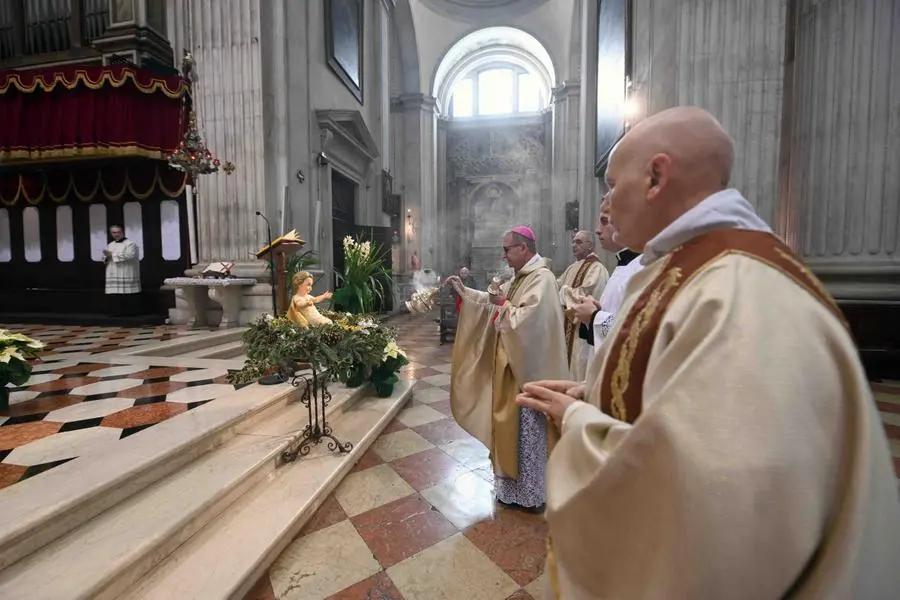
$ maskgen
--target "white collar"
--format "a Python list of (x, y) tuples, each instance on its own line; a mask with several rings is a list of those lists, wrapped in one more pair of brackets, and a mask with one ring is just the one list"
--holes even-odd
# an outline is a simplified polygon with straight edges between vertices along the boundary
[(670, 224), (645, 245), (644, 252), (640, 259), (644, 265), (648, 265), (694, 237), (713, 230), (727, 228), (772, 232), (768, 224), (760, 218), (747, 200), (736, 189), (730, 188), (710, 195)]

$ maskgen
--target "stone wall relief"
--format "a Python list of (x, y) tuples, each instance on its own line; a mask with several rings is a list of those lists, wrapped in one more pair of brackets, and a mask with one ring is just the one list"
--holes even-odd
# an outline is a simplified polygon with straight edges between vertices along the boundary
[(510, 126), (481, 129), (452, 129), (448, 131), (447, 149), (450, 172), (457, 175), (474, 176), (484, 176), (522, 172), (530, 169), (543, 170), (545, 162), (545, 129), (543, 125)]

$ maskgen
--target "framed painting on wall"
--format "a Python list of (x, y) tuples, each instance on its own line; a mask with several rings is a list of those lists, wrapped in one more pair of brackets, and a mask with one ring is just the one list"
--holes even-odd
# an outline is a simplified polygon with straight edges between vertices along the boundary
[(627, 92), (626, 85), (631, 73), (631, 0), (598, 0), (598, 74), (595, 164), (595, 175), (600, 176), (605, 169), (611, 150), (626, 131), (625, 110)]
[(364, 0), (325, 0), (325, 30), (327, 63), (331, 69), (361, 104), (363, 103), (363, 86)]

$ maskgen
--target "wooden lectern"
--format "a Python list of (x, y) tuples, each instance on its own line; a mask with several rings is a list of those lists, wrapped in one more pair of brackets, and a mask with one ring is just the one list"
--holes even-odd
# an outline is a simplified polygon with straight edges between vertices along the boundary
[(287, 312), (292, 291), (289, 294), (288, 289), (291, 285), (286, 279), (286, 258), (298, 251), (306, 243), (296, 234), (295, 230), (278, 238), (255, 254), (257, 258), (263, 260), (269, 260), (271, 256), (275, 271), (271, 274), (277, 300), (277, 312), (276, 317), (283, 315)]

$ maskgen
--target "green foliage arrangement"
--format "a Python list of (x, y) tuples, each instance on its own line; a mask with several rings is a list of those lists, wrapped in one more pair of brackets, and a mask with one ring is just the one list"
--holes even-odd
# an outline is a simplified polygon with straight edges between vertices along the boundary
[(391, 284), (391, 273), (385, 266), (387, 259), (387, 250), (380, 245), (367, 241), (360, 241), (347, 235), (343, 240), (344, 255), (345, 259), (343, 272), (337, 272), (338, 289), (334, 291), (333, 305), (353, 314), (363, 314), (375, 312), (390, 292)]
[[(369, 316), (322, 311), (334, 324), (308, 327), (302, 327), (285, 318), (276, 318), (266, 315), (251, 323), (243, 336), (247, 357), (244, 367), (239, 371), (229, 374), (229, 381), (235, 384), (248, 383), (280, 369), (282, 365), (298, 362), (307, 363), (329, 380), (342, 381), (353, 387), (376, 375), (382, 380), (389, 380), (406, 362), (405, 354), (396, 344), (395, 332)], [(387, 359), (391, 361), (388, 366), (383, 366)], [(391, 381), (391, 391), (397, 379)], [(386, 372), (395, 366), (394, 371)]]
[(11, 332), (5, 329), (0, 329), (0, 407), (8, 407), (9, 393), (8, 385), (19, 386), (24, 385), (30, 377), (32, 370), (32, 366), (28, 361), (37, 358), (44, 344), (23, 334)]

